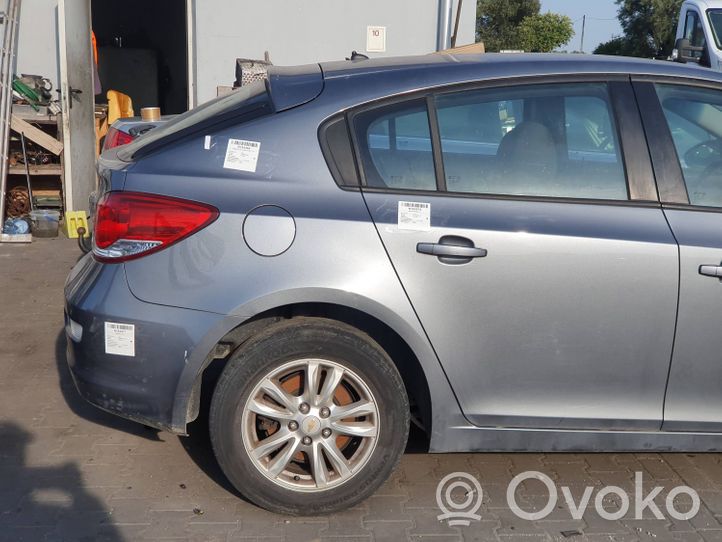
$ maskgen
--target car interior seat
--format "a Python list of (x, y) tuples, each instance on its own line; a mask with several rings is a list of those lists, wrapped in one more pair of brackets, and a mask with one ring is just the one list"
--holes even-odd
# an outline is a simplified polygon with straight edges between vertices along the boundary
[(532, 121), (524, 121), (519, 124), (502, 138), (497, 151), (497, 159), (500, 181), (504, 183), (508, 192), (523, 194), (538, 194), (543, 187), (557, 184), (558, 166), (558, 160), (557, 149), (551, 131), (543, 124)]

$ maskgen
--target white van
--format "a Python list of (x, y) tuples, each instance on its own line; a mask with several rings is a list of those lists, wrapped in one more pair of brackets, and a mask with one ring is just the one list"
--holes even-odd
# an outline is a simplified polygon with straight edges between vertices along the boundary
[(686, 0), (682, 5), (678, 21), (675, 48), (672, 54), (672, 59), (681, 62), (694, 62), (718, 71), (722, 70), (722, 0)]

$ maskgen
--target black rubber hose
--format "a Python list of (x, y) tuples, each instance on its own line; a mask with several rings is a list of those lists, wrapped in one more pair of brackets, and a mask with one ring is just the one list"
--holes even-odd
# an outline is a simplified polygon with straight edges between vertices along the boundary
[(90, 236), (86, 241), (85, 235), (86, 231), (84, 227), (80, 226), (82, 227), (77, 228), (78, 238), (78, 245), (81, 251), (86, 254), (91, 251), (91, 240)]

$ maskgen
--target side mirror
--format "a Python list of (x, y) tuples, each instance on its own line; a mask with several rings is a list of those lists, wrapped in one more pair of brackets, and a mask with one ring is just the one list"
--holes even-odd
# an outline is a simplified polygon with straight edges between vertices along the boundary
[(709, 67), (709, 55), (706, 47), (691, 46), (689, 40), (685, 38), (681, 38), (676, 40), (674, 49), (671, 56), (673, 61), (681, 63), (694, 62), (694, 63)]
[(684, 38), (681, 38), (676, 40), (674, 48), (671, 55), (672, 60), (676, 62), (682, 63), (686, 63), (691, 60), (691, 61), (695, 61), (690, 50), (691, 46), (689, 40)]

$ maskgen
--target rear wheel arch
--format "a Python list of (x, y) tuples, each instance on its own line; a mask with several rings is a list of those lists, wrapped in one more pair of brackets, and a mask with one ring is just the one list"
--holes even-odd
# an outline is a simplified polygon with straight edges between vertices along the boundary
[(346, 324), (366, 334), (383, 348), (396, 366), (403, 379), (412, 409), (412, 420), (423, 429), (427, 436), (427, 443), (432, 429), (432, 412), (433, 408), (427, 375), (418, 357), (405, 339), (393, 328), (378, 318), (358, 309), (341, 305), (326, 303), (299, 303), (281, 306), (265, 311), (242, 323), (224, 335), (197, 374), (186, 410), (186, 424), (198, 418), (201, 401), (212, 395), (215, 384), (214, 380), (204, 380), (204, 375), (213, 362), (223, 366), (231, 353), (238, 349), (249, 339), (278, 322), (295, 318), (308, 317), (332, 320)]

